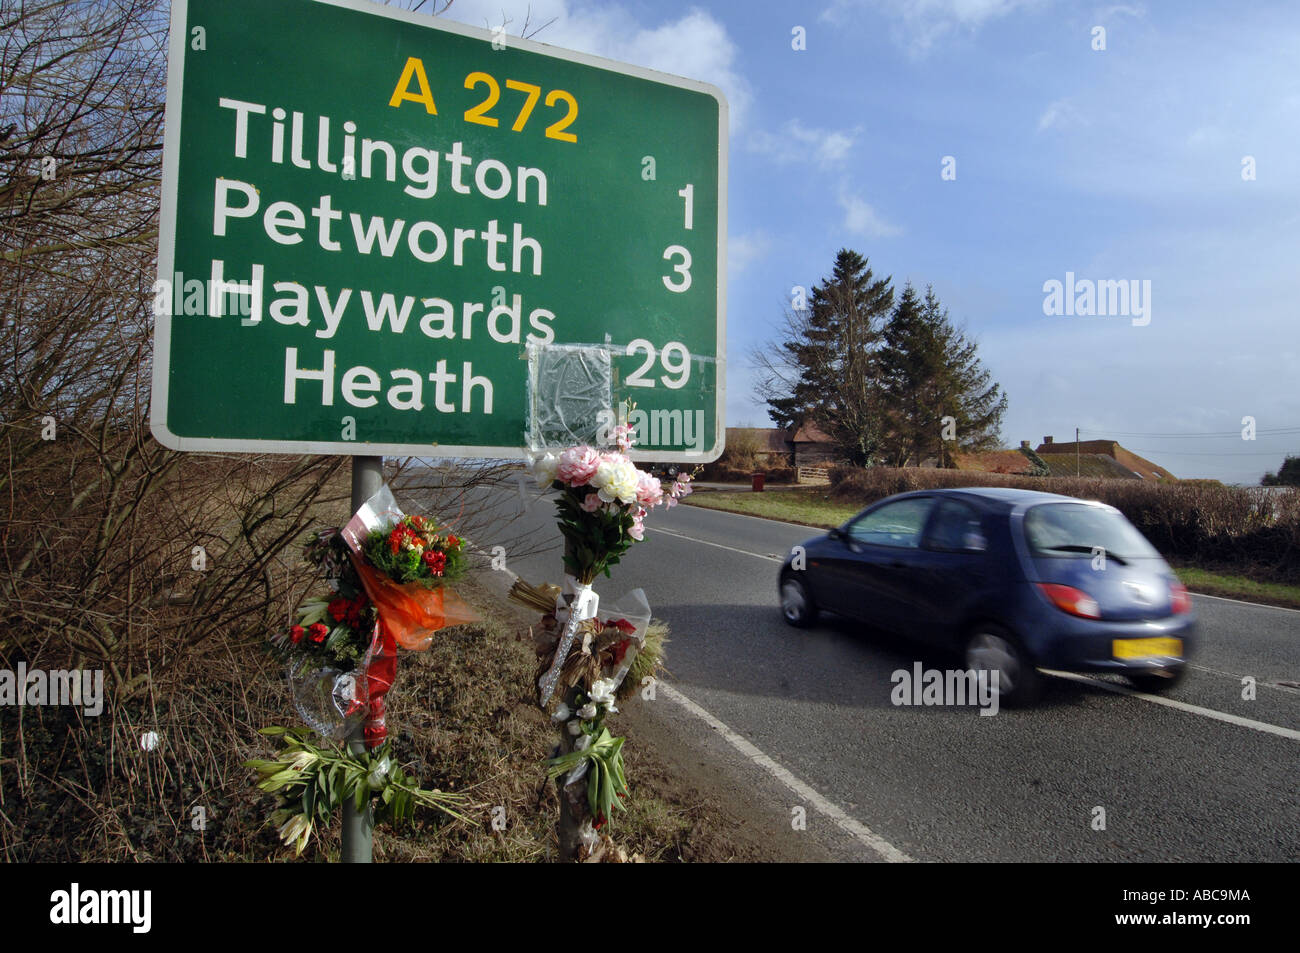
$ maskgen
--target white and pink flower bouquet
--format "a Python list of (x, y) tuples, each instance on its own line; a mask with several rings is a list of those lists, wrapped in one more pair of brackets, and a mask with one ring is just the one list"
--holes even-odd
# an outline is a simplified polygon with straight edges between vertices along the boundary
[(650, 641), (654, 650), (644, 657), (642, 678), (650, 682), (661, 661), (667, 626), (652, 621), (640, 589), (628, 594), (641, 608), (613, 607), (602, 614), (592, 583), (602, 572), (606, 577), (634, 542), (644, 540), (646, 515), (657, 506), (672, 507), (691, 491), (691, 475), (683, 473), (667, 483), (638, 468), (627, 455), (632, 443), (632, 428), (621, 424), (610, 429), (612, 449), (582, 445), (534, 457), (531, 467), (539, 484), (557, 491), (558, 523), (564, 542), (564, 586), (532, 586), (518, 579), (510, 592), (514, 600), (544, 613), (533, 633), (539, 651), (539, 703), (563, 729), (559, 746), (547, 763), (548, 775), (557, 782), (562, 800), (558, 830), (562, 855), (591, 857), (601, 843), (614, 850), (607, 835), (597, 835), (628, 795), (622, 756), (623, 739), (613, 737), (605, 725), (606, 715), (616, 712), (614, 693), (630, 691), (624, 680)]
[(632, 543), (644, 539), (644, 519), (650, 510), (663, 503), (669, 508), (691, 492), (690, 476), (682, 472), (666, 488), (657, 477), (638, 468), (626, 454), (632, 443), (630, 426), (620, 425), (610, 430), (617, 449), (602, 450), (586, 445), (566, 449), (558, 454), (546, 453), (533, 460), (533, 472), (539, 483), (561, 491), (556, 502), (561, 532), (565, 539), (564, 568), (580, 584), (589, 586), (601, 572), (608, 576), (610, 567), (618, 563)]

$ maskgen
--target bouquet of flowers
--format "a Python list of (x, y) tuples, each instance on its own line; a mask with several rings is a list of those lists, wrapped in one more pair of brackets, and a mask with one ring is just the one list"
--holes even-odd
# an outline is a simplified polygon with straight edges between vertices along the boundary
[(538, 483), (560, 491), (556, 501), (560, 531), (565, 540), (564, 561), (566, 576), (556, 607), (556, 617), (564, 623), (553, 662), (539, 680), (540, 703), (545, 708), (552, 696), (559, 671), (576, 637), (578, 623), (596, 615), (599, 602), (591, 584), (602, 571), (608, 578), (610, 567), (618, 563), (633, 543), (644, 539), (644, 520), (650, 509), (662, 504), (669, 508), (691, 492), (691, 475), (683, 472), (667, 488), (652, 474), (639, 470), (626, 455), (632, 444), (632, 428), (624, 423), (611, 429), (616, 449), (600, 450), (584, 445), (566, 449), (557, 455), (548, 452), (533, 460), (533, 471)]
[(271, 653), (287, 663), (295, 707), (312, 732), (339, 741), (363, 718), (365, 750), (362, 754), (313, 745), (306, 729), (265, 728), (263, 733), (281, 738), (285, 748), (277, 759), (248, 761), (261, 777), (258, 788), (281, 797), (272, 817), (283, 841), (302, 852), (319, 822), (323, 824), (342, 803), (349, 802), (373, 820), (408, 821), (417, 805), (433, 807), (461, 820), (465, 797), (422, 789), (395, 763), (387, 737), (384, 696), (395, 681), (397, 645), (417, 650), (428, 648), (434, 630), (479, 618), (445, 583), (463, 574), (465, 541), (428, 518), (402, 514), (386, 485), (340, 530), (323, 530), (309, 537), (305, 557), (324, 572), (330, 592), (302, 602), (291, 625), (271, 636)]
[(633, 543), (644, 539), (644, 520), (649, 510), (663, 503), (670, 508), (691, 491), (689, 474), (681, 472), (666, 490), (659, 479), (637, 467), (626, 455), (632, 444), (631, 427), (621, 424), (611, 430), (618, 449), (601, 451), (586, 445), (566, 449), (557, 455), (548, 452), (533, 460), (533, 471), (538, 483), (560, 491), (557, 504), (560, 529), (566, 543), (564, 561), (567, 572), (580, 584), (590, 585), (598, 574), (609, 576), (610, 567), (617, 564)]
[(459, 577), (463, 571), (463, 542), (453, 533), (439, 533), (436, 523), (421, 516), (404, 516), (388, 530), (376, 529), (371, 532), (364, 545), (364, 555), (367, 562), (397, 584), (418, 583), (426, 588), (433, 588)]
[(617, 712), (615, 697), (645, 646), (653, 641), (655, 656), (642, 666), (643, 673), (657, 671), (666, 626), (650, 623), (650, 611), (639, 589), (628, 595), (637, 605), (601, 612), (592, 584), (602, 572), (606, 577), (634, 542), (644, 540), (644, 519), (656, 505), (673, 506), (690, 491), (691, 476), (683, 472), (668, 485), (636, 467), (626, 454), (632, 444), (631, 428), (623, 424), (612, 429), (614, 448), (602, 450), (584, 444), (534, 458), (531, 466), (539, 484), (556, 490), (559, 527), (565, 542), (563, 587), (531, 586), (520, 579), (510, 593), (513, 598), (544, 613), (535, 633), (542, 662), (538, 683), (540, 705), (545, 709), (558, 697), (552, 718), (564, 726), (558, 751), (547, 762), (548, 775), (557, 782), (561, 795), (560, 843), (563, 853), (592, 856), (604, 845), (597, 834), (628, 795), (622, 752), (624, 739), (613, 737), (604, 723), (607, 715)]
[(271, 636), (271, 651), (279, 659), (287, 663), (303, 660), (347, 673), (357, 668), (373, 642), (377, 613), (347, 557), (347, 549), (337, 531), (326, 530), (312, 534), (305, 548), (306, 559), (325, 570), (331, 591), (328, 596), (306, 599), (296, 611), (294, 623)]
[[(605, 722), (608, 715), (619, 712), (615, 704), (654, 680), (661, 670), (667, 625), (652, 618), (642, 590), (636, 589), (615, 605), (601, 609), (598, 616), (579, 623), (577, 639), (562, 659), (555, 694), (562, 699), (551, 711), (551, 719), (563, 728), (561, 748), (547, 762), (548, 777), (557, 781), (569, 815), (580, 821), (578, 834), (589, 852), (594, 851), (596, 834), (611, 821), (614, 811), (623, 809), (628, 792), (622, 754), (624, 739), (612, 736)], [(509, 594), (514, 601), (543, 612), (543, 619), (532, 629), (540, 663), (545, 670), (556, 652), (560, 629), (554, 614), (554, 599), (559, 587), (531, 585), (517, 579)], [(605, 846), (613, 855), (618, 853), (609, 843)]]
[(307, 725), (323, 736), (342, 739), (355, 719), (363, 716), (373, 700), (383, 696), (393, 678), (384, 661), (377, 623), (378, 615), (350, 561), (347, 547), (336, 529), (312, 533), (304, 549), (305, 558), (324, 572), (329, 590), (306, 600), (296, 610), (292, 623), (271, 635), (269, 648), (273, 657), (286, 664), (294, 706)]
[(352, 552), (352, 563), (370, 600), (376, 605), (383, 634), (396, 645), (416, 652), (427, 649), (435, 632), (445, 627), (479, 620), (479, 616), (446, 584), (463, 574), (465, 540), (423, 516), (407, 516), (397, 505), (387, 485), (365, 503), (341, 532)]

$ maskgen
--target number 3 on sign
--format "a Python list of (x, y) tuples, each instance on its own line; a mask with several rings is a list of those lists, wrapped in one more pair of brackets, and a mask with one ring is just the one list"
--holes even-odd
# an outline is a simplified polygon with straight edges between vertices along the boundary
[(663, 259), (670, 261), (677, 256), (683, 258), (681, 262), (673, 265), (673, 269), (681, 278), (676, 280), (670, 275), (662, 276), (662, 281), (668, 290), (677, 293), (683, 293), (691, 287), (691, 278), (690, 269), (692, 261), (689, 251), (681, 245), (671, 245), (663, 252)]

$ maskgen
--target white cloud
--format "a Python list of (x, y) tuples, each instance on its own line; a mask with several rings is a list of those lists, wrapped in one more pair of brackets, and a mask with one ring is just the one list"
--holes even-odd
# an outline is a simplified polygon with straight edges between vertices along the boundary
[(1067, 99), (1059, 99), (1049, 104), (1039, 119), (1037, 126), (1039, 132), (1056, 127), (1062, 127), (1086, 125), (1087, 121), (1075, 106)]
[(753, 150), (768, 155), (780, 163), (788, 163), (810, 160), (823, 169), (842, 163), (848, 156), (860, 131), (860, 126), (849, 131), (818, 129), (804, 126), (797, 118), (785, 123), (780, 132), (775, 134), (760, 130), (750, 135), (749, 144)]
[(575, 50), (713, 84), (721, 89), (728, 101), (732, 133), (741, 128), (752, 98), (750, 85), (736, 68), (737, 48), (723, 24), (708, 12), (696, 9), (666, 23), (643, 24), (630, 9), (616, 5), (598, 5), (568, 0), (455, 0), (444, 17), (489, 30), (506, 20), (506, 33), (516, 37), (527, 19), (529, 33), (543, 24), (548, 24), (531, 39), (538, 42)]
[(871, 205), (859, 196), (847, 193), (840, 193), (839, 202), (845, 213), (843, 227), (849, 232), (875, 238), (895, 236), (902, 233), (900, 228), (887, 222)]
[(1123, 14), (1138, 19), (1143, 18), (1146, 13), (1146, 9), (1144, 5), (1129, 5), (1117, 4), (1104, 9), (1099, 15), (1099, 19), (1109, 19), (1118, 14)]
[(844, 25), (855, 20), (859, 11), (865, 8), (879, 12), (894, 23), (893, 38), (915, 55), (925, 55), (938, 42), (949, 35), (960, 32), (975, 33), (986, 23), (1012, 14), (1019, 10), (1044, 5), (1052, 0), (832, 0), (831, 5), (821, 14), (821, 19), (836, 25)]
[(1219, 146), (1225, 142), (1225, 136), (1223, 130), (1216, 125), (1202, 125), (1194, 129), (1187, 137), (1187, 144), (1189, 148), (1196, 149)]
[(735, 277), (757, 260), (766, 255), (773, 247), (772, 239), (764, 232), (760, 230), (741, 235), (729, 235), (727, 245), (727, 257), (728, 277)]

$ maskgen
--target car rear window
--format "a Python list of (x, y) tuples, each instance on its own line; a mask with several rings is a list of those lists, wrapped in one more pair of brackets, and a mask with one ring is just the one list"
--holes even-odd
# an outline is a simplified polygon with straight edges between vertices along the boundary
[(1106, 554), (1126, 558), (1158, 557), (1158, 553), (1142, 535), (1122, 514), (1112, 508), (1078, 503), (1050, 503), (1037, 505), (1028, 511), (1024, 520), (1024, 530), (1027, 543), (1035, 555), (1052, 557), (1091, 556), (1099, 546)]

